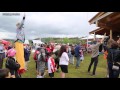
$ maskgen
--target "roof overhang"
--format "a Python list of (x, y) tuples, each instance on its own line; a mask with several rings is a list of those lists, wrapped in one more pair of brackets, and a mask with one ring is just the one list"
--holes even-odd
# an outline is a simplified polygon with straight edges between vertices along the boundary
[(89, 21), (90, 24), (95, 24), (101, 19), (107, 17), (107, 16), (112, 14), (113, 13), (115, 12), (100, 12), (97, 14), (91, 19)]

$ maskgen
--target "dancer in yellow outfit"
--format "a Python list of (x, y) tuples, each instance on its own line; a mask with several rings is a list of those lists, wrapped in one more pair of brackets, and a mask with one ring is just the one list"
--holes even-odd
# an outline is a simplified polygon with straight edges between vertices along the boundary
[(20, 64), (20, 68), (19, 73), (23, 73), (25, 70), (25, 66), (24, 53), (24, 49), (23, 44), (25, 40), (25, 36), (23, 28), (24, 23), (25, 19), (25, 14), (21, 23), (18, 23), (16, 24), (17, 28), (17, 35), (16, 36), (17, 40), (15, 42), (16, 58), (17, 62)]

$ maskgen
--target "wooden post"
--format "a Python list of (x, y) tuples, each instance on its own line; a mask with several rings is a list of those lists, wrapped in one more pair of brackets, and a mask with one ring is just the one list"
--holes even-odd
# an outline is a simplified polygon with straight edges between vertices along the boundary
[(112, 39), (112, 30), (110, 30), (110, 39)]
[(94, 40), (96, 40), (96, 36), (94, 31)]

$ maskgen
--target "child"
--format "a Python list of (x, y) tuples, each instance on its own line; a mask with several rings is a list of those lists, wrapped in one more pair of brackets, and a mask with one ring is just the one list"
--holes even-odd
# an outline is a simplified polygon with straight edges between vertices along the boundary
[(54, 72), (56, 71), (56, 67), (54, 59), (54, 55), (51, 51), (50, 56), (48, 60), (48, 71), (50, 78), (54, 78)]
[(11, 74), (10, 75), (10, 70), (6, 68), (4, 69), (0, 69), (0, 78), (10, 78)]
[(18, 63), (17, 62), (15, 58), (16, 52), (13, 47), (12, 49), (8, 50), (7, 55), (8, 59), (7, 57), (6, 64), (6, 69), (7, 67), (10, 71), (12, 79), (13, 78), (20, 78), (21, 77), (18, 72), (19, 68), (20, 68), (20, 64)]

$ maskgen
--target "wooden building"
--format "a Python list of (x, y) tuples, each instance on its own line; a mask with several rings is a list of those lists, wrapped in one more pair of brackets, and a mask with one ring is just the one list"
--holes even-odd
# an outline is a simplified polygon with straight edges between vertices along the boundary
[(89, 34), (93, 34), (104, 35), (105, 32), (107, 36), (111, 35), (113, 39), (117, 40), (116, 39), (120, 36), (120, 12), (100, 12), (97, 14), (91, 19), (89, 21), (90, 24), (96, 24), (97, 28), (98, 26), (99, 28), (90, 32), (89, 33)]

